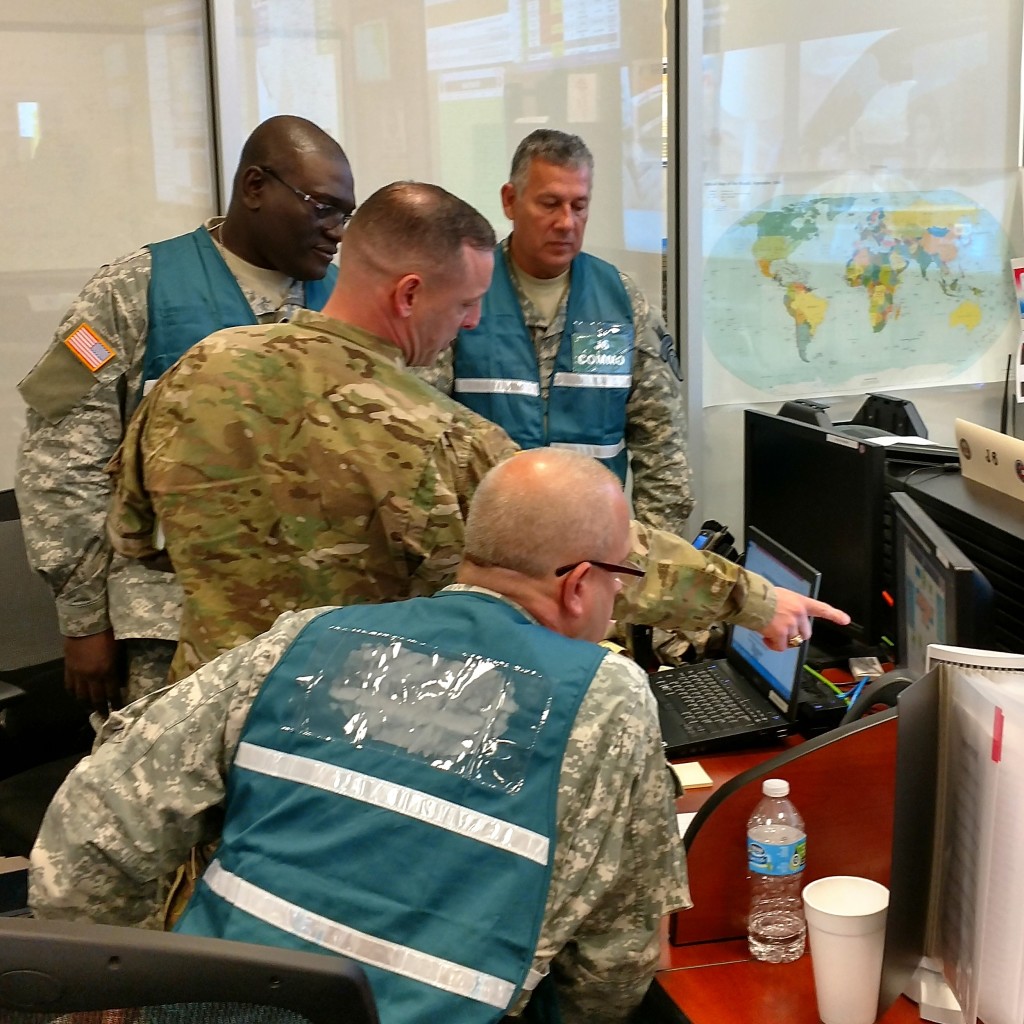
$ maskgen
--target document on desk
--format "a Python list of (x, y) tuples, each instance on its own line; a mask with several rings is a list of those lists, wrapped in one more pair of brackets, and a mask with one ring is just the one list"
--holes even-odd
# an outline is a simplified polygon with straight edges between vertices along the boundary
[(1019, 852), (1024, 848), (1024, 656), (931, 645), (928, 654), (929, 667), (938, 667), (939, 716), (934, 844), (930, 877), (925, 953), (942, 959), (945, 976), (969, 1022), (979, 1017), (988, 1024), (1019, 1024), (1024, 1018), (1024, 875)]
[(670, 767), (677, 780), (684, 790), (713, 786), (713, 781), (703, 767), (697, 762), (684, 762), (686, 763), (671, 764)]

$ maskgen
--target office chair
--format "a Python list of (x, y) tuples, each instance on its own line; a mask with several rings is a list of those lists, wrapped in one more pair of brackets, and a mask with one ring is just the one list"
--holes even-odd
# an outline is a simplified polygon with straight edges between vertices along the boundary
[(27, 855), (37, 832), (45, 809), (67, 772), (89, 748), (93, 737), (86, 710), (64, 690), (62, 645), (53, 598), (46, 584), (28, 565), (14, 492), (0, 491), (0, 655), (0, 855)]
[(142, 929), (61, 921), (22, 919), (0, 919), (0, 1020), (14, 1024), (100, 1024), (100, 1020), (159, 1024), (379, 1024), (374, 997), (361, 966), (339, 956)]

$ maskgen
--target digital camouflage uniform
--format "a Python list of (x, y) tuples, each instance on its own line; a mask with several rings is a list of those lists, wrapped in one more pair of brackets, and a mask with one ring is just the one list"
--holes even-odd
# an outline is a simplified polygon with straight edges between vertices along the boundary
[[(632, 304), (636, 343), (632, 388), (626, 405), (626, 441), (633, 478), (631, 497), (635, 516), (642, 523), (682, 535), (694, 503), (686, 445), (686, 420), (679, 365), (673, 341), (666, 335), (661, 315), (653, 309), (631, 278), (619, 270), (619, 276)], [(524, 292), (516, 273), (510, 275), (537, 351), (541, 397), (546, 403), (565, 325), (568, 290), (551, 324), (545, 326), (543, 317)], [(453, 350), (449, 348), (429, 367), (417, 369), (416, 373), (446, 394), (453, 395)], [(501, 244), (509, 267), (514, 267), (507, 237)]]
[[(430, 594), (453, 580), (462, 550), (468, 501), (485, 472), (518, 449), (503, 431), (409, 373), (397, 346), (320, 314), (302, 311), (289, 324), (221, 330), (192, 349), (162, 377), (130, 425), (112, 471), (118, 474), (108, 528), (116, 550), (133, 558), (157, 556), (155, 537), (158, 518), (170, 559), (186, 592), (180, 640), (171, 676), (177, 678), (268, 628), (282, 611), (326, 604), (372, 603)], [(634, 524), (634, 546), (649, 568), (648, 579), (619, 597), (620, 620), (687, 629), (723, 619), (761, 629), (774, 614), (774, 592), (763, 580), (718, 557), (702, 554), (677, 536)]]
[[(120, 444), (128, 421), (139, 400), (148, 328), (148, 293), (152, 263), (149, 248), (143, 248), (98, 270), (65, 315), (47, 351), (18, 387), (29, 409), (16, 469), (16, 492), (30, 563), (46, 580), (55, 595), (60, 629), (64, 636), (88, 636), (112, 627), (116, 638), (129, 641), (129, 682), (125, 696), (128, 701), (163, 683), (178, 634), (181, 592), (172, 575), (152, 570), (112, 552), (104, 529), (112, 493), (106, 466)], [(112, 359), (93, 373), (71, 353), (64, 341), (84, 322), (115, 352)], [(304, 286), (297, 281), (279, 305), (242, 288), (260, 322), (290, 317), (304, 304)], [(209, 228), (223, 220), (219, 217), (206, 223)]]
[[(321, 609), (283, 615), (268, 633), (219, 658), (167, 693), (109, 717), (99, 751), (79, 765), (59, 792), (46, 817), (32, 857), (30, 903), (39, 917), (85, 918), (108, 923), (159, 925), (159, 879), (184, 860), (193, 844), (214, 839), (220, 832), (226, 778), (248, 710), (262, 683), (297, 634)], [(603, 659), (577, 714), (562, 764), (557, 797), (558, 841), (534, 969), (551, 963), (566, 1023), (621, 1021), (640, 999), (658, 964), (660, 919), (672, 910), (690, 906), (683, 847), (676, 829), (672, 787), (664, 761), (654, 702), (644, 673), (628, 660), (610, 653)]]

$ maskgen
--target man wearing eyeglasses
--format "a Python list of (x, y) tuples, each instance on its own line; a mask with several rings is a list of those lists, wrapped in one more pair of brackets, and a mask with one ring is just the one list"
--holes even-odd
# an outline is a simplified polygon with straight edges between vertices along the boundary
[(64, 645), (66, 686), (100, 713), (165, 684), (178, 633), (181, 593), (172, 575), (153, 571), (111, 553), (104, 528), (111, 492), (105, 466), (117, 449), (132, 411), (161, 374), (198, 340), (223, 327), (282, 321), (304, 308), (321, 309), (338, 273), (332, 263), (355, 204), (352, 169), (339, 144), (314, 124), (300, 117), (278, 116), (259, 124), (244, 144), (226, 217), (213, 217), (192, 233), (147, 246), (98, 270), (66, 314), (47, 352), (18, 387), (29, 408), (16, 474), (16, 492), (30, 560), (54, 591)]
[(644, 573), (627, 562), (631, 547), (629, 509), (617, 478), (591, 458), (572, 452), (538, 448), (505, 461), (485, 475), (471, 501), (457, 581), (433, 596), (380, 605), (320, 608), (283, 614), (268, 632), (205, 666), (160, 697), (107, 721), (110, 738), (69, 777), (50, 808), (32, 856), (31, 901), (37, 915), (139, 924), (157, 915), (156, 880), (197, 841), (222, 840), (177, 927), (185, 932), (350, 956), (366, 968), (384, 1021), (494, 1021), (506, 1014), (534, 1021), (624, 1021), (641, 999), (658, 965), (661, 918), (691, 904), (655, 705), (643, 670), (601, 646), (618, 592)]

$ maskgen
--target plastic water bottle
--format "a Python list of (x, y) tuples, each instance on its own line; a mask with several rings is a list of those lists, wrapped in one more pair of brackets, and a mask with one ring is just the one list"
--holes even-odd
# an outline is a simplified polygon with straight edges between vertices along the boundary
[(789, 799), (789, 782), (779, 779), (768, 779), (762, 785), (763, 797), (754, 810), (748, 822), (747, 842), (748, 864), (751, 881), (751, 899), (748, 920), (748, 947), (754, 959), (775, 963), (795, 961), (805, 949), (806, 925), (801, 895), (802, 880), (806, 857), (806, 834), (803, 820)]

